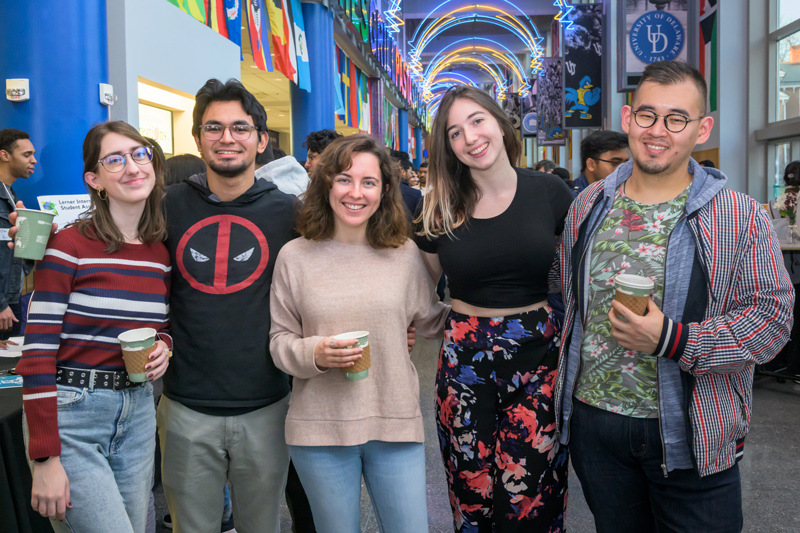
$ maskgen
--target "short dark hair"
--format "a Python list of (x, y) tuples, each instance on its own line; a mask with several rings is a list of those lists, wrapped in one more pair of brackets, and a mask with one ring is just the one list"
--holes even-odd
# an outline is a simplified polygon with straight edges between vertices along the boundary
[(265, 109), (252, 94), (237, 79), (229, 79), (224, 85), (220, 80), (212, 78), (208, 80), (196, 95), (196, 101), (193, 113), (192, 135), (197, 138), (200, 134), (200, 129), (205, 111), (211, 103), (216, 102), (239, 101), (246, 113), (251, 116), (254, 125), (260, 134), (267, 132), (267, 117)]
[(267, 146), (263, 152), (257, 153), (255, 161), (256, 168), (259, 168), (277, 159), (275, 151), (272, 147), (272, 142), (268, 142)]
[(166, 161), (165, 168), (165, 184), (167, 186), (182, 182), (194, 175), (206, 172), (206, 164), (201, 158), (191, 154), (181, 154), (172, 157)]
[(586, 171), (586, 161), (590, 158), (595, 159), (607, 151), (628, 148), (628, 135), (613, 131), (594, 131), (582, 139), (580, 146), (581, 160), (581, 171)]
[(287, 156), (286, 152), (283, 150), (279, 148), (275, 148), (274, 151), (274, 158), (275, 160), (280, 159)]
[(791, 162), (786, 166), (784, 174), (784, 181), (786, 186), (793, 187), (800, 187), (800, 161), (795, 160)]
[(633, 100), (635, 102), (636, 93), (643, 84), (647, 82), (652, 82), (663, 85), (673, 85), (681, 83), (685, 81), (690, 81), (694, 83), (700, 94), (700, 111), (701, 115), (705, 115), (706, 111), (706, 104), (708, 92), (707, 85), (704, 77), (697, 69), (682, 61), (670, 60), (672, 61), (660, 61), (647, 65), (644, 70), (641, 78), (634, 93)]
[(556, 164), (551, 160), (543, 159), (536, 163), (534, 170), (538, 171), (547, 172), (551, 172), (556, 168)]
[(429, 167), (428, 166), (428, 162), (426, 161), (425, 161), (421, 163), (419, 167), (420, 169)]
[(301, 145), (309, 151), (312, 151), (320, 155), (329, 144), (338, 138), (343, 137), (343, 135), (331, 129), (324, 129), (318, 131), (312, 132), (306, 136), (306, 141)]
[(697, 162), (702, 166), (712, 168), (716, 168), (716, 167), (713, 161), (706, 159), (708, 160), (704, 160)]
[(23, 139), (29, 139), (30, 137), (28, 133), (18, 129), (9, 128), (0, 130), (0, 149), (5, 151), (11, 153), (15, 150), (17, 141)]
[(566, 182), (571, 180), (571, 176), (569, 172), (566, 168), (561, 167), (557, 167), (553, 169), (552, 174), (556, 175)]

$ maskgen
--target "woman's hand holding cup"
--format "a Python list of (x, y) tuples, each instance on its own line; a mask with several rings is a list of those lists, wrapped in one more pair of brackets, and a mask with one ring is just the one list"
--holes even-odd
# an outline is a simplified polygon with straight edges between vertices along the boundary
[(362, 348), (350, 348), (358, 343), (358, 339), (343, 339), (335, 340), (332, 335), (321, 340), (316, 346), (314, 352), (316, 367), (323, 368), (329, 368), (336, 367), (343, 368), (353, 366), (355, 361), (361, 358)]
[(153, 381), (163, 376), (169, 365), (170, 352), (166, 344), (159, 339), (156, 343), (157, 346), (149, 356), (149, 361), (145, 367), (148, 381)]
[[(8, 232), (10, 240), (7, 244), (8, 247), (13, 250), (15, 246), (15, 238), (17, 231), (16, 223), (18, 214), (17, 215), (16, 211), (9, 213), (8, 217), (9, 221), (12, 226)], [(53, 222), (50, 237), (57, 231), (58, 225), (57, 223)], [(26, 209), (22, 201), (17, 201), (15, 205), (19, 209)]]

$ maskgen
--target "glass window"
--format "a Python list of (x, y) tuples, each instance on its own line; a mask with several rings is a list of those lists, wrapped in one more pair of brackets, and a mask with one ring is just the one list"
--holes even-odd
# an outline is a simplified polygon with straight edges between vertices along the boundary
[(778, 84), (777, 113), (776, 120), (783, 120), (800, 117), (800, 31), (778, 41)]
[(783, 193), (785, 185), (783, 182), (784, 171), (786, 167), (791, 160), (791, 146), (790, 142), (783, 142), (774, 144), (775, 154), (773, 174), (773, 198), (776, 198)]
[(778, 0), (779, 8), (779, 13), (778, 28), (785, 26), (796, 20), (800, 19), (800, 2), (797, 0)]

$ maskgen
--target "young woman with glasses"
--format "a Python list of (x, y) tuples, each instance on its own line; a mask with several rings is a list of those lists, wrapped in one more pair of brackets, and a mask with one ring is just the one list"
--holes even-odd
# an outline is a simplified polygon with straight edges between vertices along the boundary
[(146, 367), (148, 383), (129, 382), (117, 336), (126, 330), (147, 327), (163, 331), (168, 326), (169, 256), (164, 243), (166, 227), (161, 205), (164, 193), (162, 165), (138, 130), (120, 121), (97, 125), (88, 132), (83, 146), (84, 180), (91, 196), (91, 207), (76, 223), (51, 236), (44, 258), (38, 263), (22, 357), (16, 371), (23, 376), (24, 435), (33, 475), (32, 507), (50, 520), (55, 531), (108, 532), (144, 532), (155, 450), (155, 414), (151, 382), (167, 370), (169, 336), (162, 333)]
[(552, 391), (557, 365), (559, 334), (547, 303), (548, 277), (572, 196), (566, 184), (556, 176), (515, 168), (522, 150), (510, 121), (489, 94), (471, 87), (459, 87), (446, 92), (433, 123), (428, 174), (429, 193), (425, 194), (417, 241), (432, 278), (438, 280), (443, 270), (448, 279), (453, 307), (447, 321), (437, 375), (436, 422), (450, 493), (456, 531), (485, 532), (561, 531), (563, 527), (567, 484), (567, 451), (556, 442)]

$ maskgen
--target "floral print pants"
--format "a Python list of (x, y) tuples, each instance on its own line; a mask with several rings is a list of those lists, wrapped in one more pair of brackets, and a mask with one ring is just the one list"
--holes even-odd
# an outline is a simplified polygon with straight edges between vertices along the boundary
[(449, 315), (437, 373), (437, 402), (436, 409), (438, 434), (448, 482), (456, 532), (559, 532), (563, 530), (567, 495), (567, 449), (556, 441), (553, 391), (559, 342), (549, 306), (540, 309), (508, 317), (488, 318), (469, 316), (453, 312)]

